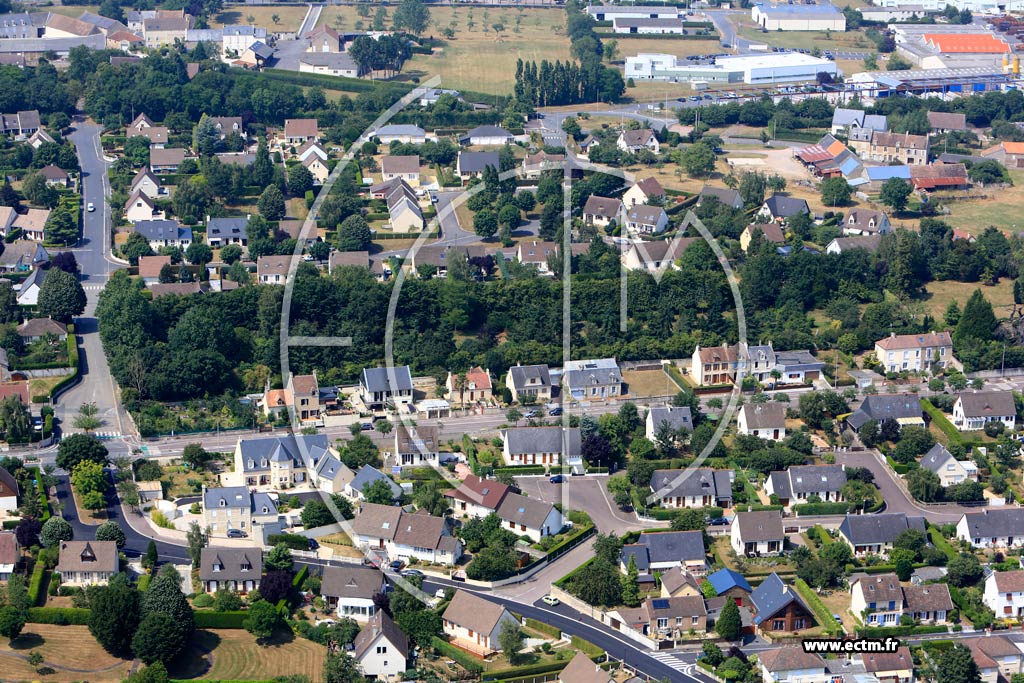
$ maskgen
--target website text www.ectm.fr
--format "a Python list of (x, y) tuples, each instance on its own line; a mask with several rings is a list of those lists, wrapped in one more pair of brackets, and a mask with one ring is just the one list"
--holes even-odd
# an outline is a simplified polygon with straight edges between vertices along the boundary
[(805, 653), (824, 654), (888, 653), (895, 653), (900, 646), (900, 642), (897, 638), (887, 637), (879, 639), (867, 638), (846, 640), (842, 639), (803, 639), (802, 644)]

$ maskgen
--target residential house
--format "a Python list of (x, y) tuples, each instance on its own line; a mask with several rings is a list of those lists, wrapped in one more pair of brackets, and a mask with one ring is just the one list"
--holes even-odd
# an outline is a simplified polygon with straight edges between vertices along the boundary
[(993, 610), (997, 619), (1006, 618), (1017, 618), (1024, 617), (1024, 570), (1003, 572), (994, 571), (985, 578), (983, 599), (986, 605)]
[(386, 592), (386, 578), (382, 571), (375, 567), (356, 564), (326, 565), (323, 570), (320, 593), (330, 610), (336, 613), (339, 618), (350, 618), (360, 622), (369, 622), (379, 613), (372, 596)]
[(61, 585), (83, 587), (93, 585), (107, 585), (112, 577), (119, 572), (120, 561), (116, 543), (112, 541), (97, 541), (64, 541), (60, 542), (59, 558), (56, 570), (61, 576)]
[[(790, 586), (786, 585), (776, 573), (772, 573), (750, 593), (750, 604), (755, 613), (754, 626), (757, 631), (772, 633), (798, 631), (815, 626), (815, 620), (810, 609), (797, 592)], [(802, 652), (801, 648), (782, 648), (773, 652)], [(743, 514), (765, 514), (763, 513), (739, 513)]]
[[(26, 345), (45, 339), (49, 336), (60, 343), (67, 340), (67, 327), (62, 323), (47, 317), (45, 318), (34, 318), (27, 320), (16, 328), (16, 332)], [(0, 501), (0, 509), (3, 509), (2, 499)], [(0, 498), (2, 498), (2, 491), (0, 491)], [(0, 473), (0, 479), (2, 479), (2, 473)]]
[(625, 211), (624, 221), (626, 229), (632, 233), (650, 235), (657, 234), (665, 230), (668, 225), (668, 217), (664, 209), (658, 206), (652, 206), (644, 204), (636, 204)]
[(905, 606), (905, 614), (917, 622), (928, 624), (943, 624), (947, 623), (949, 613), (953, 610), (953, 604), (948, 585), (943, 583), (933, 584), (912, 584), (903, 587)]
[(808, 350), (799, 350), (795, 351), (781, 351), (775, 352), (775, 365), (773, 369), (778, 376), (776, 377), (769, 373), (768, 383), (774, 385), (810, 384), (820, 378), (825, 366), (825, 362), (817, 360)]
[(530, 240), (519, 243), (516, 255), (517, 260), (523, 264), (529, 264), (535, 266), (541, 274), (551, 274), (551, 270), (549, 264), (549, 259), (558, 254), (558, 243), (553, 241)]
[(478, 146), (498, 146), (509, 144), (513, 141), (513, 136), (506, 130), (500, 127), (491, 125), (482, 125), (471, 130), (464, 136), (460, 137), (459, 141), (461, 145)]
[(389, 224), (392, 230), (397, 233), (410, 233), (422, 231), (424, 224), (424, 218), (415, 193), (405, 181), (399, 179), (385, 197), (389, 215)]
[(4, 249), (0, 256), (0, 272), (15, 273), (22, 273), (34, 268), (38, 269), (41, 266), (49, 262), (49, 255), (43, 246), (38, 242), (26, 240), (17, 240), (13, 243), (4, 244)]
[(764, 490), (770, 496), (777, 496), (781, 505), (788, 509), (794, 505), (805, 503), (814, 495), (823, 502), (840, 502), (844, 500), (841, 490), (847, 480), (844, 468), (840, 465), (791, 465), (787, 470), (771, 472), (766, 480)]
[(393, 453), (399, 465), (408, 466), (435, 465), (439, 460), (439, 435), (438, 428), (433, 425), (408, 426), (399, 423), (394, 430), (394, 448)]
[(142, 167), (137, 173), (133, 179), (129, 187), (130, 194), (141, 193), (153, 200), (165, 193), (160, 182), (147, 165)]
[(359, 547), (383, 559), (408, 561), (412, 557), (424, 561), (451, 566), (462, 556), (462, 542), (451, 535), (449, 527), (445, 518), (419, 513), (414, 514), (405, 512), (400, 508), (363, 502), (352, 524), (353, 540)]
[(290, 267), (293, 257), (292, 255), (264, 255), (257, 258), (257, 279), (260, 284), (279, 284), (284, 285), (287, 280)]
[(428, 107), (437, 103), (440, 98), (447, 95), (456, 100), (461, 100), (461, 94), (458, 90), (435, 88), (428, 88), (425, 92), (421, 93), (419, 103), (421, 107)]
[(207, 228), (206, 237), (208, 245), (212, 248), (220, 248), (229, 244), (233, 244), (244, 247), (248, 245), (246, 231), (250, 215), (244, 217), (215, 217), (207, 216)]
[(892, 335), (875, 342), (875, 356), (886, 372), (895, 372), (908, 371), (913, 372), (930, 371), (934, 368), (959, 367), (958, 361), (954, 358), (951, 334), (947, 331), (918, 334)]
[(677, 434), (684, 432), (688, 433), (693, 431), (693, 422), (690, 407), (662, 406), (653, 406), (648, 410), (645, 420), (645, 437), (652, 442), (657, 442), (659, 432), (665, 424)]
[(188, 33), (193, 27), (193, 17), (182, 12), (177, 16), (165, 15), (143, 19), (143, 33), (147, 48), (156, 48), (162, 45), (172, 45), (176, 43), (185, 43)]
[(956, 535), (958, 539), (969, 542), (974, 548), (994, 548), (1011, 549), (1024, 545), (1024, 508), (1005, 507), (1003, 508), (984, 508), (976, 512), (965, 513), (958, 522)]
[(991, 159), (1000, 163), (1008, 169), (1015, 169), (1024, 168), (1024, 142), (1001, 141), (995, 145), (986, 149), (981, 152), (981, 156), (987, 159)]
[(809, 207), (805, 200), (798, 198), (775, 194), (766, 199), (756, 216), (759, 220), (783, 223), (797, 214), (811, 214)]
[(743, 606), (747, 603), (753, 590), (744, 576), (733, 570), (727, 568), (723, 568), (708, 575), (707, 580), (714, 590), (717, 597), (723, 597), (735, 601), (738, 606)]
[(506, 379), (505, 386), (510, 390), (513, 402), (548, 402), (552, 396), (552, 387), (549, 369), (547, 365), (530, 365), (526, 366), (517, 365), (509, 368)]
[(785, 536), (783, 528), (781, 511), (756, 511), (754, 512), (738, 512), (735, 516), (730, 527), (731, 545), (738, 555), (757, 556), (780, 553), (784, 548)]
[(127, 201), (124, 207), (125, 215), (128, 221), (134, 224), (143, 221), (150, 221), (163, 218), (163, 213), (156, 209), (155, 205), (151, 197), (139, 190), (134, 192)]
[(331, 494), (342, 493), (349, 484), (353, 481), (355, 474), (351, 469), (332, 454), (328, 453), (321, 456), (316, 462), (312, 480), (317, 489)]
[(660, 506), (666, 508), (702, 508), (711, 506), (724, 507), (732, 507), (732, 484), (735, 479), (735, 470), (715, 470), (707, 468), (672, 470), (655, 470), (651, 476), (649, 487), (652, 493), (660, 502)]
[(557, 679), (558, 683), (614, 683), (612, 678), (608, 671), (592, 661), (588, 656), (578, 651), (568, 665), (562, 670)]
[(744, 203), (740, 194), (737, 190), (729, 188), (720, 188), (706, 185), (700, 191), (696, 205), (699, 209), (706, 201), (713, 200), (737, 210), (744, 208)]
[(623, 195), (623, 204), (627, 208), (640, 204), (647, 204), (663, 202), (666, 196), (664, 190), (656, 178), (650, 177), (637, 180)]
[(881, 211), (858, 208), (853, 208), (848, 211), (842, 221), (843, 234), (852, 236), (879, 235), (888, 234), (892, 229), (887, 215)]
[(310, 139), (297, 149), (295, 157), (301, 162), (305, 162), (314, 156), (326, 162), (330, 156), (327, 150), (315, 139)]
[(457, 590), (442, 615), (443, 632), (452, 644), (481, 656), (486, 656), (500, 650), (499, 637), (505, 627), (518, 627), (518, 621), (508, 609), (470, 592)]
[(738, 432), (742, 434), (775, 441), (780, 441), (786, 438), (786, 408), (785, 404), (774, 402), (766, 403), (747, 403), (742, 406), (737, 419)]
[(382, 410), (389, 404), (396, 406), (413, 401), (413, 385), (409, 366), (405, 366), (382, 368), (368, 368), (363, 370), (360, 377), (359, 392), (363, 402), (370, 410)]
[(261, 540), (264, 533), (264, 527), (269, 527), (269, 533), (278, 533), (280, 529), (276, 504), (266, 493), (250, 493), (249, 488), (245, 486), (229, 486), (231, 487), (204, 488), (202, 493), (203, 505), (203, 526), (209, 529), (212, 537), (226, 538), (230, 531), (240, 531)]
[(38, 304), (39, 294), (48, 271), (36, 267), (22, 282), (17, 295), (17, 301), (20, 306), (35, 306)]
[(356, 661), (361, 672), (366, 679), (399, 680), (408, 667), (410, 647), (408, 637), (397, 627), (391, 617), (385, 612), (381, 611), (372, 617), (359, 632), (352, 644), (352, 656)]
[(17, 509), (18, 505), (19, 488), (17, 482), (9, 471), (5, 468), (0, 468), (0, 511), (11, 512)]
[[(678, 566), (669, 569), (661, 574), (661, 584), (660, 597), (667, 598), (685, 596), (703, 596), (698, 579)], [(655, 577), (648, 575), (652, 583)]]
[(565, 154), (549, 154), (543, 151), (533, 154), (527, 154), (524, 158), (522, 164), (523, 176), (528, 179), (539, 179), (544, 172), (554, 170), (560, 169), (564, 163), (565, 159)]
[(62, 189), (66, 189), (72, 186), (71, 178), (66, 171), (52, 164), (48, 164), (39, 170), (40, 175), (45, 179), (47, 186)]
[(281, 146), (293, 146), (297, 147), (311, 140), (318, 141), (319, 137), (318, 123), (316, 119), (312, 118), (304, 119), (286, 119), (284, 127), (278, 140)]
[(460, 406), (475, 403), (482, 403), (487, 404), (491, 402), (493, 397), (493, 387), (489, 371), (477, 366), (469, 369), (463, 378), (449, 371), (445, 384), (448, 396), (452, 403)]
[(692, 575), (703, 576), (707, 571), (706, 551), (702, 531), (660, 531), (658, 532), (643, 532), (636, 543), (623, 545), (620, 555), (620, 570), (625, 572), (632, 557), (640, 573), (653, 581), (655, 573), (661, 573), (673, 568), (679, 568)]
[(316, 423), (321, 421), (320, 390), (315, 370), (311, 375), (298, 375), (290, 374), (285, 388), (286, 402), (287, 406), (294, 409), (294, 417), (303, 423)]
[(837, 107), (834, 112), (830, 131), (833, 136), (842, 133), (848, 134), (852, 131), (859, 130), (885, 132), (888, 128), (887, 118), (883, 115), (870, 115), (860, 110)]
[(475, 152), (459, 151), (456, 163), (456, 172), (464, 182), (474, 177), (482, 177), (485, 168), (489, 166), (497, 170), (501, 167), (498, 152)]
[(770, 342), (764, 345), (747, 346), (747, 375), (751, 377), (759, 383), (767, 383), (773, 380), (772, 373), (776, 367), (776, 354)]
[(344, 40), (338, 32), (328, 26), (322, 25), (305, 35), (308, 43), (306, 52), (329, 53), (340, 53), (343, 49)]
[(913, 394), (880, 394), (878, 395), (868, 395), (857, 409), (846, 418), (847, 425), (855, 431), (859, 431), (862, 426), (870, 420), (880, 423), (886, 420), (894, 420), (901, 426), (911, 425), (916, 426), (924, 426), (923, 413), (919, 397)]
[(638, 240), (622, 244), (623, 250), (620, 260), (627, 270), (642, 270), (654, 273), (660, 273), (670, 268), (678, 269), (676, 262), (687, 249), (702, 238), (691, 238), (683, 237), (678, 234), (671, 239), (648, 241)]
[(382, 158), (381, 165), (382, 177), (384, 182), (391, 180), (400, 179), (406, 182), (410, 187), (418, 187), (420, 183), (420, 155), (411, 155), (393, 156), (389, 155)]
[(583, 210), (583, 219), (585, 223), (599, 227), (608, 227), (612, 221), (618, 221), (622, 207), (622, 203), (620, 199), (603, 197), (596, 195), (590, 195), (585, 204)]
[(898, 626), (905, 607), (904, 593), (898, 577), (892, 573), (874, 575), (866, 575), (854, 581), (850, 587), (851, 597), (850, 612), (869, 626)]
[(956, 131), (967, 131), (966, 115), (962, 113), (952, 113), (932, 111), (928, 111), (927, 116), (928, 122), (931, 128), (931, 134), (943, 134)]
[[(274, 49), (262, 41), (255, 41), (249, 45), (233, 63), (234, 65), (249, 68), (259, 68), (265, 66), (270, 59), (274, 56)], [(300, 70), (303, 70), (302, 57), (300, 55)]]
[(548, 427), (520, 427), (507, 428), (502, 432), (503, 444), (503, 456), (506, 464), (510, 466), (523, 465), (542, 465), (551, 466), (580, 464), (582, 459), (581, 438), (579, 428)]
[(130, 127), (126, 128), (126, 140), (135, 137), (144, 137), (150, 142), (150, 150), (164, 148), (168, 142), (170, 132), (168, 127), (164, 126), (146, 126), (141, 128)]
[(1007, 430), (1012, 432), (1015, 428), (1016, 416), (1016, 406), (1012, 391), (985, 391), (983, 392), (966, 392), (959, 394), (953, 407), (953, 424), (961, 431), (973, 431), (983, 429), (989, 422), (1001, 422)]
[(755, 234), (759, 234), (763, 240), (776, 245), (784, 245), (786, 242), (785, 234), (781, 226), (777, 223), (772, 222), (770, 223), (754, 223), (745, 227), (740, 236), (740, 244), (741, 248), (745, 253), (749, 251), (750, 245), (754, 238)]
[(284, 490), (307, 482), (307, 468), (329, 453), (328, 438), (324, 435), (293, 435), (289, 434), (238, 440), (233, 457), (234, 466), (231, 479), (232, 483), (249, 488), (269, 488), (275, 490)]
[[(236, 134), (243, 138), (245, 137), (245, 127), (242, 117), (236, 117), (225, 116), (221, 117), (209, 117), (219, 134), (221, 139), (226, 139), (229, 135)], [(252, 27), (225, 27), (225, 39), (232, 37), (238, 36), (240, 31), (244, 35), (247, 29)], [(262, 31), (265, 37), (265, 29), (257, 28), (254, 30), (258, 33)], [(262, 39), (262, 36), (257, 35), (257, 39)]]
[(358, 78), (363, 73), (358, 64), (349, 53), (311, 53), (299, 54), (299, 73), (310, 73), (349, 78)]
[(199, 573), (204, 589), (209, 594), (222, 589), (245, 594), (258, 588), (263, 569), (262, 549), (247, 547), (220, 547), (208, 546), (201, 549)]
[(989, 635), (983, 638), (964, 639), (962, 643), (971, 650), (972, 658), (977, 666), (982, 683), (1005, 683), (1024, 670), (1024, 663), (1020, 646), (1005, 635)]
[(958, 461), (941, 443), (936, 443), (920, 460), (920, 466), (936, 474), (944, 487), (956, 485), (966, 480), (978, 480), (978, 467), (971, 461)]
[(176, 219), (155, 219), (138, 221), (134, 225), (134, 231), (140, 233), (149, 241), (151, 249), (155, 252), (162, 247), (178, 247), (184, 250), (193, 242), (193, 233), (191, 227), (182, 226)]
[(591, 148), (599, 146), (599, 140), (592, 135), (588, 135), (578, 143), (579, 151), (580, 149), (579, 155), (581, 159), (589, 160), (589, 152)]
[(833, 238), (826, 247), (826, 254), (839, 254), (848, 252), (854, 249), (864, 249), (870, 253), (876, 253), (881, 243), (881, 235), (872, 234), (870, 235), (851, 237), (841, 237)]
[(450, 500), (450, 507), (455, 515), (482, 518), (496, 512), (504, 499), (511, 491), (510, 487), (495, 480), (483, 479), (473, 474), (469, 474), (457, 488), (444, 490), (443, 495)]
[(563, 371), (563, 381), (570, 396), (577, 401), (608, 399), (615, 398), (623, 394), (623, 383), (622, 374), (617, 362), (614, 358), (588, 360), (571, 360), (566, 362)]
[(701, 596), (683, 596), (670, 598), (647, 597), (639, 608), (619, 608), (617, 611), (623, 624), (646, 636), (660, 640), (670, 640), (686, 638), (690, 632), (703, 633), (707, 631), (707, 612), (704, 600)]
[(647, 150), (655, 154), (660, 153), (660, 144), (652, 129), (639, 129), (635, 130), (625, 130), (620, 133), (615, 144), (621, 151), (632, 153), (636, 153), (642, 150)]
[(761, 653), (758, 658), (763, 683), (826, 683), (833, 680), (824, 660), (817, 654), (805, 652), (801, 647), (783, 647), (778, 649)]
[(497, 516), (502, 521), (502, 526), (518, 536), (525, 536), (535, 543), (539, 542), (545, 537), (557, 535), (566, 527), (567, 523), (561, 512), (550, 503), (535, 498), (531, 498), (515, 493), (508, 493), (503, 498), (496, 511)]
[(914, 663), (909, 647), (901, 646), (894, 652), (865, 653), (860, 655), (860, 661), (866, 672), (872, 675), (881, 683), (914, 683)]
[(402, 494), (402, 488), (392, 479), (382, 472), (367, 464), (362, 467), (344, 487), (343, 491), (346, 496), (354, 500), (363, 500), (365, 487), (377, 481), (384, 481), (391, 491), (393, 500), (398, 500)]
[(13, 228), (13, 224), (18, 215), (13, 207), (2, 206), (0, 209), (0, 236), (6, 237)]
[(178, 148), (158, 148), (150, 150), (150, 167), (155, 174), (172, 174), (177, 173), (179, 167), (186, 157), (186, 150)]
[(0, 114), (0, 133), (10, 136), (13, 136), (15, 140), (24, 140), (37, 131), (41, 129), (41, 120), (38, 110), (26, 110), (11, 114)]
[(38, 150), (43, 144), (51, 144), (55, 143), (55, 139), (43, 129), (38, 129), (28, 138), (27, 142), (34, 150)]
[(724, 385), (732, 383), (735, 379), (739, 361), (739, 346), (722, 346), (701, 348), (698, 343), (694, 351), (691, 362), (691, 375), (698, 386)]
[(904, 164), (909, 166), (928, 164), (929, 139), (927, 135), (917, 135), (874, 131), (870, 144), (862, 156), (866, 159), (878, 162)]
[(925, 532), (924, 517), (909, 517), (904, 513), (894, 512), (868, 515), (848, 515), (840, 525), (838, 538), (850, 546), (855, 556), (860, 558), (872, 555), (887, 557), (899, 535), (910, 528)]
[(396, 142), (410, 144), (423, 144), (426, 140), (426, 132), (418, 126), (407, 124), (390, 124), (381, 127), (374, 132), (373, 136), (382, 144), (390, 144)]
[(22, 235), (25, 239), (37, 242), (42, 242), (46, 241), (46, 225), (51, 214), (51, 210), (47, 209), (28, 208), (25, 213), (15, 216), (12, 227), (20, 230)]
[(21, 552), (16, 535), (12, 530), (8, 532), (0, 532), (0, 581), (9, 581), (14, 572), (21, 557)]

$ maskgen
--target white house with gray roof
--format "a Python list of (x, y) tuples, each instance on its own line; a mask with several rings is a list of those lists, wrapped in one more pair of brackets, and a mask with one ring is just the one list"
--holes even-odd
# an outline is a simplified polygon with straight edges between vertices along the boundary
[(258, 588), (263, 566), (261, 549), (250, 547), (223, 547), (209, 546), (202, 548), (199, 573), (204, 589), (208, 593), (214, 593), (218, 590), (223, 589), (245, 594)]
[(353, 480), (355, 475), (350, 468), (333, 455), (329, 453), (320, 458), (316, 464), (313, 481), (318, 489), (327, 493), (342, 493), (347, 485)]
[(786, 438), (786, 408), (785, 404), (774, 402), (748, 403), (742, 406), (737, 419), (738, 431), (742, 434), (775, 441), (780, 441)]
[(280, 533), (281, 527), (275, 501), (266, 493), (252, 492), (245, 486), (231, 486), (233, 487), (203, 488), (203, 525), (210, 530), (211, 537), (227, 537), (230, 531), (240, 531), (262, 543), (271, 534)]
[(283, 490), (308, 483), (307, 464), (313, 468), (322, 458), (331, 455), (326, 435), (284, 435), (252, 439), (239, 439), (234, 454), (234, 472), (222, 474), (223, 481), (252, 488), (260, 488), (272, 490)]
[(1011, 431), (1015, 429), (1016, 416), (1017, 409), (1012, 391), (984, 391), (982, 392), (967, 392), (959, 394), (953, 407), (953, 423), (959, 431), (972, 431), (984, 429), (985, 425), (991, 422), (1001, 422), (1007, 430)]
[(366, 622), (378, 613), (372, 597), (386, 590), (386, 582), (384, 574), (378, 568), (355, 564), (350, 565), (344, 564), (340, 566), (324, 566), (321, 582), (321, 594), (330, 609), (334, 611), (339, 618), (351, 618), (360, 622)]
[(965, 513), (957, 523), (956, 534), (958, 539), (969, 542), (974, 548), (1001, 548), (1006, 549), (1024, 546), (1024, 508), (1007, 507), (999, 509), (983, 509), (977, 512)]
[(472, 178), (482, 176), (486, 167), (490, 166), (497, 170), (500, 168), (500, 158), (498, 152), (475, 152), (459, 151), (456, 162), (456, 172), (462, 180), (467, 181)]
[(715, 470), (708, 468), (698, 468), (683, 470), (657, 470), (651, 475), (650, 486), (651, 491), (660, 501), (660, 506), (666, 508), (699, 508), (712, 506), (731, 507), (732, 501), (732, 484), (735, 479), (735, 470)]
[(207, 228), (206, 237), (208, 245), (214, 248), (219, 248), (232, 243), (243, 247), (247, 245), (246, 230), (249, 218), (248, 214), (244, 217), (213, 217), (207, 216)]
[(694, 575), (704, 575), (707, 570), (706, 550), (702, 531), (642, 532), (636, 543), (624, 545), (620, 553), (620, 570), (625, 572), (628, 567), (630, 557), (633, 557), (641, 576), (650, 576), (657, 572), (661, 573), (673, 568), (680, 568)]
[(909, 517), (904, 513), (883, 513), (867, 515), (848, 515), (840, 525), (838, 538), (849, 545), (856, 557), (875, 555), (887, 557), (899, 535), (910, 528), (925, 532), (924, 517)]
[(569, 361), (565, 364), (562, 376), (564, 385), (573, 399), (579, 401), (606, 399), (615, 398), (621, 396), (623, 392), (623, 385), (622, 374), (615, 358), (600, 359)]
[(942, 444), (936, 443), (921, 459), (920, 466), (936, 474), (944, 487), (952, 486), (961, 483), (966, 480), (978, 480), (978, 467), (971, 461), (958, 461)]
[(785, 536), (781, 511), (753, 511), (737, 513), (732, 522), (730, 529), (731, 546), (739, 556), (759, 556), (781, 552), (784, 548)]
[(629, 233), (651, 235), (663, 232), (668, 225), (668, 216), (662, 207), (643, 204), (638, 204), (629, 208), (625, 212), (625, 227)]
[(645, 420), (645, 435), (648, 440), (654, 442), (663, 424), (667, 424), (672, 430), (689, 432), (693, 432), (693, 423), (691, 409), (687, 406), (652, 406), (648, 411)]
[(423, 144), (426, 140), (426, 134), (425, 130), (416, 125), (406, 124), (388, 124), (377, 129), (373, 135), (383, 144), (389, 144), (395, 142), (413, 144)]
[(509, 368), (505, 384), (510, 391), (514, 402), (524, 402), (524, 400), (532, 400), (538, 402), (546, 402), (552, 398), (552, 387), (550, 371), (547, 365), (531, 365), (525, 366), (517, 365)]
[(365, 487), (377, 481), (385, 481), (392, 493), (393, 500), (398, 500), (402, 494), (402, 489), (395, 481), (380, 471), (368, 464), (362, 467), (344, 487), (343, 490), (344, 495), (354, 500), (363, 500), (364, 496), (363, 491)]
[(560, 511), (551, 504), (535, 498), (531, 498), (515, 493), (508, 493), (502, 500), (495, 513), (502, 522), (502, 526), (518, 536), (527, 536), (534, 542), (539, 542), (544, 537), (558, 535), (567, 524), (566, 520)]
[(502, 434), (503, 442), (503, 456), (507, 465), (538, 465), (551, 466), (566, 465), (575, 467), (582, 466), (582, 454), (580, 428), (552, 427), (527, 427), (506, 429)]
[(365, 405), (372, 410), (382, 410), (390, 404), (396, 406), (409, 403), (413, 400), (413, 387), (411, 373), (409, 365), (388, 368), (368, 368), (363, 370), (360, 377), (359, 391)]
[(777, 471), (770, 473), (765, 483), (765, 492), (770, 496), (775, 495), (786, 509), (798, 504), (807, 503), (812, 496), (817, 496), (821, 502), (840, 502), (844, 500), (841, 491), (847, 480), (844, 469), (841, 465), (829, 465), (808, 465), (792, 466), (784, 471)]

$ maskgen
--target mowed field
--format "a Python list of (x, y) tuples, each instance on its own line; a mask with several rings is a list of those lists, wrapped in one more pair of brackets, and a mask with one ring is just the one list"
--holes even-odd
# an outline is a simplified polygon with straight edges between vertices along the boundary
[(833, 32), (817, 31), (776, 31), (764, 33), (747, 17), (740, 24), (739, 35), (754, 42), (765, 43), (771, 46), (810, 50), (816, 47), (822, 50), (840, 50), (847, 49), (872, 52), (876, 51), (874, 43), (867, 39), (862, 31)]
[(997, 318), (1003, 318), (1008, 317), (1013, 300), (1013, 280), (1004, 277), (994, 286), (988, 286), (981, 283), (965, 283), (953, 281), (936, 281), (928, 283), (925, 288), (927, 294), (924, 302), (927, 309), (927, 313), (937, 320), (941, 320), (948, 306), (952, 301), (956, 301), (962, 309), (967, 300), (975, 289), (980, 289), (983, 295), (992, 305)]
[(992, 226), (1005, 231), (1016, 232), (1019, 226), (1024, 229), (1024, 176), (1024, 172), (1011, 171), (1010, 175), (1014, 183), (1013, 187), (980, 189), (990, 196), (986, 198), (952, 202), (945, 204), (951, 213), (940, 218), (951, 225), (977, 235), (984, 231), (987, 227)]
[(302, 638), (295, 637), (290, 634), (277, 636), (266, 645), (259, 645), (254, 637), (245, 630), (220, 629), (197, 631), (189, 651), (180, 664), (172, 666), (170, 672), (173, 678), (189, 678), (199, 680), (243, 680), (266, 679), (284, 675), (298, 674), (307, 676), (314, 681), (322, 679), (323, 663), (326, 651), (325, 647)]
[[(297, 31), (307, 11), (307, 4), (295, 5), (232, 7), (213, 16), (210, 22), (210, 28), (217, 28), (227, 25), (246, 25), (250, 23), (247, 17), (252, 16), (254, 26), (267, 28), (268, 32), (284, 32)], [(278, 16), (278, 23), (274, 23), (273, 16)]]
[[(431, 25), (426, 34), (438, 37), (442, 29), (451, 26), (456, 36), (431, 55), (415, 55), (403, 68), (403, 77), (418, 77), (422, 80), (435, 75), (441, 76), (441, 87), (469, 90), (490, 94), (509, 94), (513, 88), (516, 60), (569, 60), (569, 42), (564, 33), (566, 13), (561, 9), (539, 9), (443, 7), (431, 7)], [(328, 6), (322, 11), (320, 23), (344, 31), (354, 30), (357, 22), (369, 29), (373, 17), (360, 17), (354, 6)], [(514, 33), (516, 15), (521, 15), (520, 32)], [(505, 25), (500, 34), (494, 31), (493, 24)]]
[(71, 5), (65, 6), (62, 5), (43, 8), (40, 8), (41, 11), (46, 11), (62, 15), (76, 18), (86, 11), (94, 14), (98, 14), (99, 6), (83, 5)]
[[(129, 661), (109, 655), (98, 645), (86, 626), (57, 626), (32, 623), (27, 625), (13, 648), (6, 638), (0, 639), (0, 678), (7, 680), (43, 680), (64, 683), (74, 681), (119, 681), (126, 677), (130, 666)], [(44, 658), (44, 665), (53, 668), (56, 672), (43, 678), (25, 661), (31, 651), (39, 652)]]

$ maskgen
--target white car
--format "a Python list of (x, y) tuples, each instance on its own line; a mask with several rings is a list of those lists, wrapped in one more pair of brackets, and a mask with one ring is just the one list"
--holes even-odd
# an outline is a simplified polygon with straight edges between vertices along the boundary
[(93, 212), (95, 211), (95, 207), (94, 203), (90, 202), (87, 205), (87, 211), (89, 212)]
[(438, 588), (435, 592), (434, 597), (438, 598), (443, 600), (446, 596), (446, 592), (444, 588)]
[(560, 604), (560, 600), (552, 595), (544, 595), (541, 600), (546, 604), (550, 606), (556, 606)]

